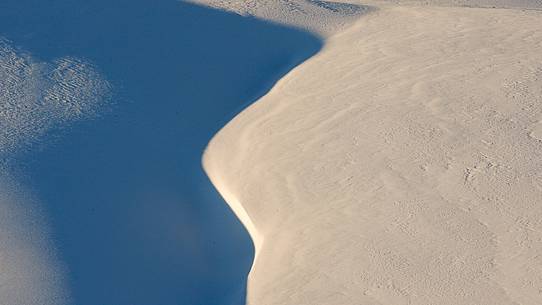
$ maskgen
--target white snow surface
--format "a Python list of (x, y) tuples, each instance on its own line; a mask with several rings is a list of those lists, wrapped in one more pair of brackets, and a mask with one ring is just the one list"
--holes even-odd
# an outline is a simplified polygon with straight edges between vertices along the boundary
[[(257, 254), (248, 281), (247, 305), (469, 304), (486, 305), (537, 305), (542, 303), (542, 105), (542, 3), (538, 0), (323, 1), (315, 0), (193, 0), (189, 1), (315, 32), (327, 41), (322, 51), (283, 77), (271, 91), (232, 120), (211, 141), (204, 154), (203, 164), (211, 180), (251, 234)], [(0, 305), (69, 304), (70, 295), (65, 278), (66, 270), (56, 253), (49, 225), (38, 201), (12, 174), (11, 161), (18, 152), (40, 148), (40, 139), (48, 130), (65, 128), (79, 120), (99, 115), (108, 100), (110, 85), (93, 65), (84, 59), (67, 57), (45, 62), (0, 37)]]
[[(457, 2), (395, 3), (380, 1), (364, 4), (374, 8), (347, 27), (327, 27), (329, 18), (323, 15), (321, 23), (313, 18), (303, 27), (326, 34), (326, 44), (321, 52), (289, 73), (266, 95), (232, 120), (213, 138), (204, 155), (204, 166), (211, 179), (249, 230), (256, 247), (256, 258), (249, 276), (247, 304), (260, 305), (460, 304), (495, 305), (515, 304), (532, 305), (542, 304), (542, 144), (541, 140), (542, 97), (542, 15), (537, 1), (522, 2), (529, 10), (513, 9), (519, 2)], [(296, 25), (306, 21), (292, 21), (280, 14), (295, 17), (298, 12), (290, 9), (292, 3), (308, 6), (310, 1), (214, 1), (212, 5), (224, 5), (229, 9), (271, 19), (275, 14), (259, 12), (273, 5), (284, 5), (275, 13), (282, 16), (272, 20)], [(452, 7), (464, 5), (507, 9)]]

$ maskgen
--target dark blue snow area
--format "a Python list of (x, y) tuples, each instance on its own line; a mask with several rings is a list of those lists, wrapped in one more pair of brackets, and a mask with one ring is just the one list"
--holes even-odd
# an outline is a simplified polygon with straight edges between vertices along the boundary
[(68, 56), (90, 61), (112, 86), (111, 109), (101, 117), (77, 123), (61, 131), (49, 132), (39, 149), (19, 155), (17, 162), (28, 184), (44, 205), (53, 228), (53, 237), (61, 259), (67, 265), (69, 288), (75, 305), (239, 305), (245, 303), (246, 277), (253, 259), (253, 246), (248, 234), (209, 181), (202, 169), (201, 159), (204, 148), (213, 135), (241, 109), (263, 94), (287, 71), (319, 50), (322, 44), (319, 38), (302, 31), (250, 18), (172, 0), (1, 0), (0, 5), (0, 35), (41, 61), (49, 61)]

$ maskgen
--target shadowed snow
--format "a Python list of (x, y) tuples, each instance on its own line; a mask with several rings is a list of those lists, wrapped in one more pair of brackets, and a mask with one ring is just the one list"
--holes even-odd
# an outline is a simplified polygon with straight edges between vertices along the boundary
[[(74, 120), (66, 128), (41, 129), (41, 118), (23, 111), (17, 124), (9, 125), (7, 133), (37, 126), (42, 136), (9, 160), (11, 168), (18, 173), (18, 183), (33, 193), (50, 221), (52, 238), (59, 257), (67, 268), (67, 284), (75, 305), (220, 304), (243, 304), (247, 273), (252, 262), (253, 246), (244, 229), (211, 185), (201, 167), (201, 156), (208, 141), (220, 127), (251, 101), (266, 92), (281, 75), (320, 48), (321, 40), (307, 33), (254, 19), (175, 1), (80, 1), (58, 0), (49, 2), (26, 0), (6, 0), (0, 6), (0, 37), (10, 42), (12, 50), (24, 50), (32, 59), (18, 54), (32, 71), (34, 63), (45, 63), (45, 73), (27, 72), (34, 78), (54, 79), (47, 86), (27, 90), (40, 97), (46, 94), (51, 99), (41, 99), (9, 87), (1, 93), (16, 96), (14, 105), (33, 104), (35, 100), (72, 104), (64, 90), (82, 88), (71, 81), (54, 81), (55, 77), (63, 78), (67, 74), (89, 85), (94, 78), (80, 78), (79, 63), (91, 63), (92, 69), (107, 81), (109, 104), (107, 112), (92, 119)], [(64, 119), (62, 109), (48, 107), (52, 122)], [(13, 99), (5, 98), (0, 102), (11, 110)], [(87, 104), (75, 104), (74, 109)], [(67, 67), (76, 67), (73, 73)]]

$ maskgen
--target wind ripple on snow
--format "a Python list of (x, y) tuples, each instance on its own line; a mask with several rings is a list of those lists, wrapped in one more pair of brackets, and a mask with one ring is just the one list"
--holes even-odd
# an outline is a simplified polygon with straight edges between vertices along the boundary
[(340, 31), (353, 22), (360, 15), (368, 11), (370, 7), (360, 5), (338, 2), (318, 0), (251, 0), (247, 1), (239, 0), (187, 0), (189, 1), (237, 13), (241, 15), (247, 15), (294, 26), (318, 33), (324, 36), (329, 36)]
[(54, 127), (60, 127), (65, 123), (93, 115), (106, 98), (109, 89), (109, 85), (90, 64), (78, 59), (66, 57), (56, 60), (51, 63), (42, 63), (35, 60), (29, 55), (12, 47), (8, 41), (0, 39), (0, 127), (0, 155), (4, 158), (9, 154), (20, 148), (23, 143), (28, 144), (34, 142), (47, 130)]

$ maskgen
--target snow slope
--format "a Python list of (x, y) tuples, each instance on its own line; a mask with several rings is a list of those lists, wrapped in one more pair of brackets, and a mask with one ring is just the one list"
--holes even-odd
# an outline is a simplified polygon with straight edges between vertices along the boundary
[[(245, 304), (246, 273), (252, 267), (248, 281), (247, 302), (254, 305), (383, 304), (539, 304), (542, 300), (541, 224), (540, 220), (542, 120), (541, 98), (542, 26), (539, 11), (439, 8), (432, 5), (484, 6), (541, 8), (538, 0), (427, 2), (284, 0), (191, 0), (214, 9), (172, 0), (52, 0), (3, 0), (0, 11), (0, 304), (146, 305), (151, 304)], [(250, 238), (209, 182), (199, 163), (209, 139), (234, 115), (260, 96), (259, 100), (228, 123), (212, 140), (204, 154), (204, 166), (212, 181), (250, 233), (256, 248), (255, 262)], [(285, 76), (288, 70), (319, 51), (315, 56)]]
[(146, 1), (142, 0), (55, 0), (51, 1), (3, 0), (0, 4), (0, 160), (0, 304), (13, 305), (53, 304), (102, 305), (244, 304), (247, 273), (253, 260), (253, 246), (248, 234), (210, 183), (201, 166), (201, 154), (213, 134), (246, 105), (264, 93), (287, 71), (320, 48), (321, 40), (310, 33), (284, 26), (173, 0)]
[(271, 91), (232, 120), (213, 138), (204, 155), (204, 165), (213, 182), (246, 225), (257, 246), (256, 258), (249, 277), (247, 303), (255, 305), (464, 304), (515, 304), (534, 305), (542, 303), (542, 202), (542, 143), (541, 139), (542, 99), (542, 12), (535, 10), (419, 7), (374, 3), (379, 9), (359, 19), (355, 25), (328, 39), (322, 51), (285, 76)]

